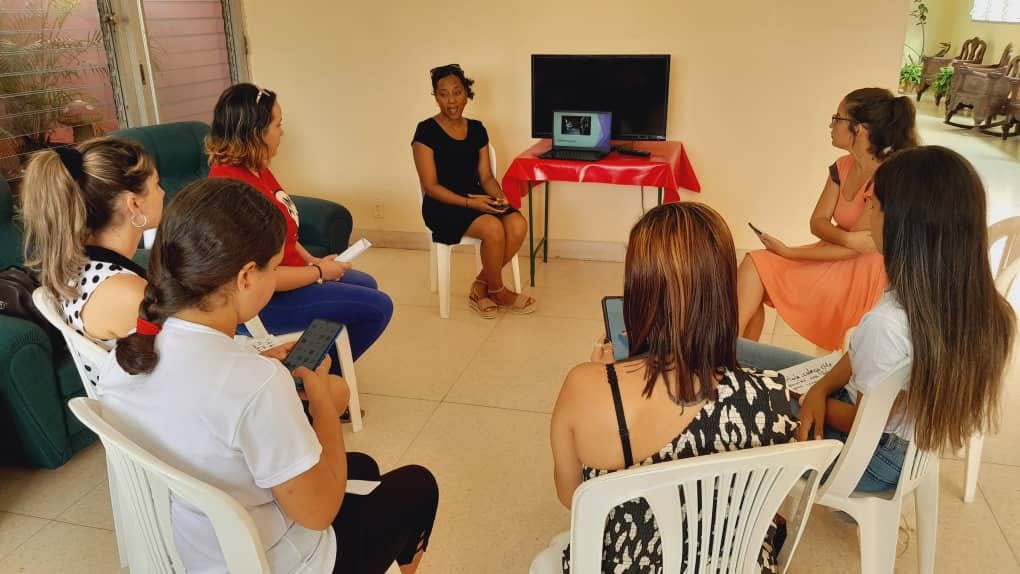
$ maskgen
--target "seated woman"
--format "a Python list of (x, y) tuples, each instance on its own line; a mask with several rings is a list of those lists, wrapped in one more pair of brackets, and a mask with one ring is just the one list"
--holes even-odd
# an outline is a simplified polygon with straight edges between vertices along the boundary
[(468, 100), (474, 97), (473, 80), (467, 78), (458, 64), (435, 67), (430, 72), (434, 97), (440, 113), (418, 123), (412, 142), (413, 156), (424, 196), (421, 208), (425, 223), (433, 231), (433, 241), (451, 245), (458, 244), (464, 236), (480, 239), (482, 269), (472, 285), (468, 304), (485, 319), (495, 318), (499, 307), (518, 314), (527, 314), (535, 311), (537, 302), (533, 297), (511, 291), (503, 284), (502, 269), (518, 252), (527, 233), (527, 222), (517, 210), (509, 206), (490, 165), (488, 133), (481, 122), (464, 117), (463, 112)]
[[(136, 313), (137, 331), (117, 342), (116, 361), (107, 362), (97, 389), (105, 416), (112, 424), (163, 461), (228, 493), (245, 507), (255, 522), (272, 572), (383, 574), (396, 560), (405, 574), (414, 572), (427, 545), (437, 509), (438, 489), (431, 472), (419, 466), (402, 467), (380, 476), (376, 463), (366, 455), (346, 452), (338, 414), (346, 408), (349, 392), (343, 378), (328, 375), (329, 358), (314, 372), (302, 367), (292, 374), (302, 378), (313, 423), (307, 420), (292, 376), (281, 363), (232, 342), (236, 326), (258, 314), (275, 293), (277, 271), (284, 257), (287, 223), (275, 205), (244, 182), (226, 179), (207, 179), (190, 184), (170, 202), (153, 249), (144, 299)], [(224, 560), (209, 520), (192, 506), (175, 498), (172, 502), (173, 537), (185, 569), (190, 572), (226, 572)], [(348, 478), (382, 481), (368, 496), (344, 495)]]
[(299, 216), (296, 206), (269, 169), (270, 160), (276, 155), (283, 135), (281, 106), (274, 92), (244, 82), (227, 88), (221, 95), (215, 107), (213, 123), (205, 143), (211, 169), (209, 176), (238, 179), (251, 185), (270, 200), (284, 216), (287, 224), (286, 245), (275, 294), (259, 315), (267, 330), (273, 333), (284, 333), (304, 330), (317, 317), (342, 323), (348, 327), (353, 357), (357, 359), (379, 338), (392, 317), (393, 305), (389, 296), (378, 290), (376, 281), (369, 275), (352, 269), (350, 264), (334, 261), (336, 253), (316, 258), (299, 243), (298, 232)]
[(829, 125), (832, 146), (850, 152), (830, 166), (826, 182), (810, 221), (811, 232), (821, 240), (813, 245), (790, 247), (766, 233), (759, 236), (767, 250), (750, 252), (741, 263), (738, 276), (739, 322), (741, 336), (758, 340), (764, 324), (764, 303), (771, 305), (794, 330), (809, 341), (825, 349), (841, 349), (846, 331), (858, 323), (862, 315), (877, 303), (886, 284), (881, 255), (876, 252), (867, 217), (862, 217), (865, 198), (870, 195), (872, 176), (877, 168), (892, 152), (917, 145), (913, 104), (907, 96), (895, 97), (887, 90), (878, 88), (862, 88), (849, 93), (839, 105)]
[[(21, 216), (25, 229), (25, 264), (38, 272), (41, 283), (59, 304), (67, 323), (78, 332), (111, 350), (116, 339), (134, 330), (137, 305), (141, 302), (146, 283), (144, 269), (131, 260), (145, 230), (154, 228), (160, 223), (164, 196), (152, 159), (138, 143), (110, 138), (96, 138), (74, 146), (40, 151), (34, 155), (27, 168), (20, 196)], [(83, 364), (94, 385), (98, 374), (97, 365)]]
[[(827, 437), (847, 440), (861, 396), (882, 383), (897, 366), (911, 360), (911, 374), (889, 416), (884, 434), (856, 490), (881, 491), (897, 486), (909, 441), (915, 441), (920, 450), (960, 449), (974, 433), (991, 431), (997, 426), (1002, 381), (1013, 344), (1016, 316), (1007, 301), (996, 291), (989, 263), (985, 193), (980, 179), (970, 164), (956, 152), (932, 145), (898, 152), (875, 172), (874, 196), (869, 199), (867, 212), (877, 247), (883, 255), (890, 286), (876, 306), (866, 314), (851, 336), (848, 354), (801, 398), (799, 439)], [(763, 369), (781, 369), (812, 358), (746, 341), (739, 342), (739, 362)]]
[[(791, 442), (797, 424), (790, 411), (789, 395), (784, 384), (759, 373), (738, 369), (736, 358), (737, 329), (736, 258), (730, 232), (719, 214), (703, 204), (685, 202), (662, 205), (646, 213), (631, 231), (625, 262), (624, 319), (632, 350), (630, 358), (614, 365), (611, 352), (573, 368), (566, 378), (552, 415), (551, 434), (556, 490), (562, 504), (570, 509), (574, 491), (583, 481), (621, 469), (725, 451)], [(608, 516), (602, 572), (658, 571), (662, 560), (659, 536), (646, 502), (637, 499), (619, 506)], [(776, 560), (771, 533), (758, 561), (762, 568), (771, 572)], [(631, 535), (630, 517), (637, 517), (636, 534)], [(639, 355), (633, 349), (648, 349)]]

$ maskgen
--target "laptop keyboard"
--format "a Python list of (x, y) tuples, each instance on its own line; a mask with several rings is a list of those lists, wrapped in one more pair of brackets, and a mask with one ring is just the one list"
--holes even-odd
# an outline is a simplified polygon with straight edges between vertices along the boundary
[(550, 157), (555, 159), (578, 160), (597, 160), (598, 155), (590, 151), (558, 149), (556, 150), (551, 150)]

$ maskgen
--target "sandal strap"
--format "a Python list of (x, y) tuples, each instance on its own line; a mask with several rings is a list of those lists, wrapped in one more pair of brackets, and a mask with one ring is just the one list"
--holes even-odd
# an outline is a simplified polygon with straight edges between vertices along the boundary
[(505, 284), (498, 289), (494, 290), (488, 290), (486, 291), (490, 294), (494, 294), (502, 292), (507, 290), (507, 288)]

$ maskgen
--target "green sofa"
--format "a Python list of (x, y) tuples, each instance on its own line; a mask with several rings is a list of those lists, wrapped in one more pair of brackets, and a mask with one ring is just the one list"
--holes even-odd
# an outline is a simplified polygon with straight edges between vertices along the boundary
[[(68, 399), (85, 394), (72, 360), (61, 344), (55, 348), (42, 329), (33, 323), (0, 314), (0, 463), (55, 468), (67, 461), (77, 452), (94, 441), (95, 437), (66, 408)], [(202, 142), (209, 128), (198, 121), (126, 129), (110, 134), (139, 141), (154, 157), (168, 201), (187, 184), (209, 174)], [(344, 207), (330, 201), (298, 196), (292, 196), (301, 213), (300, 237), (303, 245), (314, 254), (338, 253), (347, 248), (352, 228), (352, 217)], [(22, 231), (14, 216), (14, 201), (8, 183), (0, 176), (0, 268), (22, 264)], [(149, 254), (141, 249), (134, 259), (144, 264)]]

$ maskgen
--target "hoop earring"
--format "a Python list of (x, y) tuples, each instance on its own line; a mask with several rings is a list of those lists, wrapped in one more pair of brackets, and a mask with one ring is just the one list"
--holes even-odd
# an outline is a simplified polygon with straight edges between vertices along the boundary
[[(148, 222), (147, 214), (141, 213), (133, 213), (130, 218), (130, 222), (132, 226), (138, 229), (141, 229), (147, 226)], [(136, 221), (136, 217), (141, 216), (141, 222)]]

